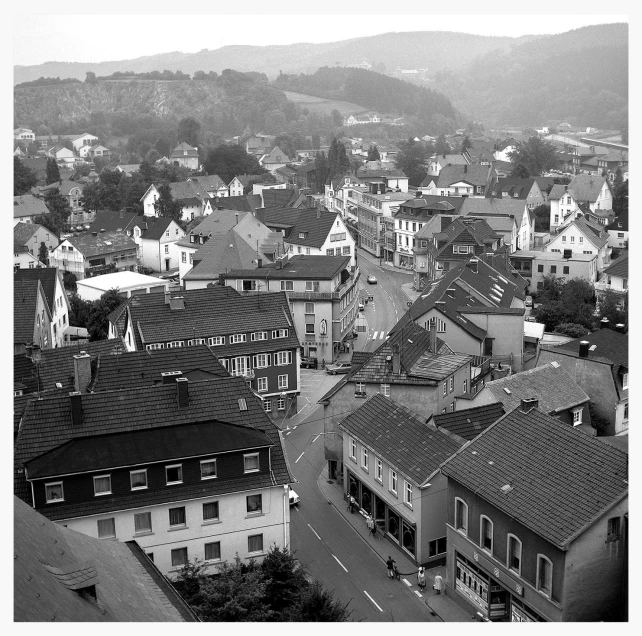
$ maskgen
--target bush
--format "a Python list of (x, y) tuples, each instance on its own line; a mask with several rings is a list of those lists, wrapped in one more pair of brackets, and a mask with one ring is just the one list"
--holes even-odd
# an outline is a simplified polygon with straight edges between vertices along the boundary
[(573, 338), (579, 338), (587, 335), (590, 333), (589, 330), (582, 325), (577, 323), (562, 323), (557, 325), (555, 329), (556, 332), (567, 335)]

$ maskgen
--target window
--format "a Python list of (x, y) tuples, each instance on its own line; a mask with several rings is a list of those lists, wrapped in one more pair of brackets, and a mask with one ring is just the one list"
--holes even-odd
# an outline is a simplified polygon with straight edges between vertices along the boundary
[(95, 496), (111, 494), (111, 475), (102, 475), (93, 477), (94, 487), (94, 492)]
[(570, 242), (573, 243), (575, 242), (575, 236), (572, 236), (571, 234), (570, 238)]
[(259, 453), (253, 453), (244, 455), (244, 473), (255, 472), (259, 472)]
[(167, 343), (167, 348), (179, 348), (184, 346), (184, 341), (172, 341)]
[(266, 377), (262, 377), (257, 379), (257, 388), (258, 392), (267, 392), (268, 388), (268, 378)]
[(392, 470), (390, 470), (390, 474), (389, 487), (390, 491), (394, 494), (397, 495), (397, 483), (398, 477), (396, 471)]
[(165, 254), (169, 254), (169, 245), (165, 245), (164, 248), (164, 252)]
[(244, 280), (240, 281), (237, 281), (241, 283), (241, 287), (240, 288), (244, 291), (252, 291), (257, 289), (255, 280)]
[(204, 544), (205, 554), (205, 561), (217, 561), (221, 559), (220, 542), (212, 542)]
[(569, 274), (569, 266), (563, 266), (563, 274)]
[(248, 536), (248, 553), (252, 554), (255, 553), (263, 553), (263, 534), (258, 534), (256, 535), (252, 535)]
[(451, 393), (454, 389), (454, 376), (451, 376), (449, 380), (449, 390)]
[(187, 345), (189, 346), (193, 346), (205, 344), (205, 339), (201, 338), (196, 338), (198, 339), (191, 339), (187, 341)]
[(623, 419), (626, 421), (628, 421), (629, 417), (629, 406), (628, 402), (624, 404), (624, 408)]
[(230, 344), (242, 343), (247, 341), (247, 335), (245, 334), (233, 334), (231, 335), (230, 336)]
[(349, 455), (350, 459), (351, 459), (356, 462), (356, 441), (354, 438), (350, 438), (349, 441), (349, 450), (350, 454)]
[(283, 352), (278, 352), (275, 356), (275, 366), (285, 366), (292, 363), (292, 351), (285, 351)]
[(209, 460), (200, 460), (201, 479), (207, 479), (216, 478), (217, 474), (216, 459)]
[(173, 527), (186, 526), (186, 516), (185, 507), (179, 507), (177, 508), (170, 508), (168, 512), (169, 512), (169, 524), (170, 528)]
[(203, 521), (219, 521), (219, 502), (217, 501), (211, 502), (203, 503)]
[(543, 273), (544, 269), (544, 265), (542, 264), (538, 264), (537, 266), (537, 270), (539, 273)]
[(565, 235), (561, 237), (562, 242), (564, 242), (565, 244), (566, 240), (567, 237)]
[(269, 365), (269, 354), (259, 354), (254, 357), (254, 368), (267, 368)]
[(182, 483), (182, 465), (176, 465), (166, 466), (166, 484), (169, 485), (173, 484)]
[(514, 571), (519, 575), (521, 575), (521, 561), (522, 545), (521, 541), (511, 534), (508, 534), (508, 543), (507, 562), (508, 568)]
[(381, 483), (382, 483), (382, 460), (378, 458), (375, 458), (375, 479)]
[(116, 538), (115, 523), (115, 518), (108, 518), (106, 519), (102, 519), (97, 521), (98, 538)]
[(146, 512), (134, 514), (135, 534), (141, 534), (153, 532), (152, 531), (151, 512)]
[(368, 471), (369, 465), (369, 452), (366, 448), (362, 448), (362, 460), (361, 465), (364, 470)]
[(343, 250), (343, 255), (350, 255), (351, 253), (351, 246), (345, 246), (341, 249)]
[(219, 336), (215, 337), (212, 337), (208, 338), (208, 345), (211, 346), (220, 346), (225, 344), (225, 336)]
[(171, 550), (171, 561), (172, 567), (181, 567), (187, 564), (188, 560), (188, 552), (187, 547), (184, 547)]
[(551, 265), (550, 268), (550, 273), (553, 274), (557, 273), (557, 267), (555, 265)]
[(480, 519), (481, 524), (480, 533), (480, 547), (483, 549), (492, 553), (493, 537), (493, 523), (486, 516), (482, 515)]
[(429, 557), (433, 557), (438, 555), (446, 553), (447, 545), (447, 541), (446, 537), (443, 537), (429, 542)]
[(444, 382), (443, 385), (443, 395), (444, 397), (447, 396), (447, 382)]
[(277, 410), (285, 410), (286, 404), (286, 402), (284, 398), (278, 398), (277, 403)]
[(279, 390), (288, 388), (288, 376), (289, 375), (286, 374), (282, 375), (278, 375), (278, 388)]
[(467, 504), (462, 500), (458, 498), (455, 498), (455, 529), (462, 533), (466, 535), (467, 533), (468, 509)]
[(246, 497), (246, 508), (248, 514), (255, 514), (262, 513), (262, 494), (256, 494), (254, 495), (250, 495)]
[(280, 329), (276, 330), (272, 330), (272, 338), (275, 339), (284, 338), (288, 337), (288, 329)]
[(620, 528), (620, 517), (616, 517), (608, 519), (607, 524), (607, 542), (619, 540), (621, 535)]
[(579, 408), (572, 411), (573, 419), (573, 425), (576, 426), (582, 424), (582, 413), (583, 409)]
[(538, 281), (537, 284), (537, 289), (543, 289), (543, 281)]
[(264, 410), (266, 413), (270, 413), (272, 410), (272, 404), (271, 400), (268, 399), (263, 402)]
[(462, 386), (463, 393), (466, 393), (467, 391), (467, 379), (464, 379), (463, 382), (463, 388)]
[(48, 503), (60, 501), (64, 501), (63, 482), (62, 481), (58, 482), (53, 482), (45, 484), (46, 501)]
[(381, 394), (387, 397), (391, 396), (390, 395), (390, 385), (388, 384), (381, 384), (381, 386), (380, 390)]
[(305, 333), (308, 334), (315, 334), (315, 324), (313, 323), (306, 323), (305, 328)]
[(319, 281), (306, 281), (305, 284), (305, 291), (308, 292), (319, 292), (320, 288), (320, 286)]
[(628, 372), (622, 374), (622, 388), (624, 389), (628, 389)]
[(552, 593), (552, 562), (546, 557), (544, 555), (538, 554), (537, 561), (537, 588), (541, 593), (550, 598)]
[(412, 485), (406, 481), (405, 483), (404, 492), (404, 503), (409, 506), (412, 507)]
[(306, 302), (304, 306), (305, 312), (305, 314), (314, 314), (315, 312), (315, 304)]

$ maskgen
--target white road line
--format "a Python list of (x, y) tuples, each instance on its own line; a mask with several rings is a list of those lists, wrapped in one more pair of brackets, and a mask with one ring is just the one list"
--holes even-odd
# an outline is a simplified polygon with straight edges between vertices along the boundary
[(385, 332), (383, 331), (381, 331), (380, 335), (380, 339), (384, 339)]
[(289, 431), (285, 433), (286, 436), (291, 434), (292, 431)]
[(312, 441), (311, 443), (314, 443), (320, 436), (320, 434), (318, 434)]
[(347, 574), (348, 571), (347, 568), (343, 565), (335, 555), (332, 555), (333, 557), (337, 562), (344, 570)]
[(320, 536), (318, 534), (310, 524), (307, 524), (308, 526), (318, 539), (321, 540)]
[(378, 331), (375, 331), (373, 334), (373, 339), (374, 341), (377, 337)]
[(423, 596), (419, 591), (415, 590), (414, 593), (418, 598), (423, 598)]
[(298, 459), (295, 462), (295, 464), (298, 463), (298, 462), (303, 456), (305, 452), (302, 452)]
[(403, 582), (406, 586), (411, 587), (412, 585), (408, 580), (404, 578), (405, 579), (402, 579)]
[(368, 593), (368, 592), (364, 590), (364, 593), (369, 599), (377, 608), (381, 612), (383, 612), (382, 608), (380, 607)]

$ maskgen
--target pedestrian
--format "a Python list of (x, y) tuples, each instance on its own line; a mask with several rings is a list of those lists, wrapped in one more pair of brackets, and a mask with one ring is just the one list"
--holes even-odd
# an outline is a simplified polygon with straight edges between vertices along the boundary
[(377, 527), (376, 521), (373, 517), (372, 519), (372, 523), (371, 530), (372, 537), (374, 538), (376, 537)]
[(353, 514), (356, 506), (356, 501), (352, 495), (350, 495), (349, 503), (348, 508), (349, 509), (351, 514)]
[(443, 579), (441, 575), (437, 574), (435, 577), (433, 586), (436, 592), (436, 594), (441, 594), (441, 592), (443, 588)]
[(394, 571), (396, 562), (389, 556), (387, 561), (386, 562), (388, 573), (388, 578), (394, 578), (395, 574)]
[(370, 532), (371, 532), (372, 526), (372, 517), (368, 514), (367, 513), (366, 520), (366, 525), (369, 531)]
[(423, 567), (419, 567), (418, 573), (417, 574), (417, 578), (418, 586), (422, 592), (425, 590), (426, 584), (426, 580), (425, 571)]

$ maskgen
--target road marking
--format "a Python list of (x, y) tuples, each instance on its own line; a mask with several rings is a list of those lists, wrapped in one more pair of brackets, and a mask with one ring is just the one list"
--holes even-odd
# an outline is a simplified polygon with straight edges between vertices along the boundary
[(373, 339), (374, 341), (377, 337), (377, 334), (380, 332), (376, 331), (373, 334)]
[(307, 524), (308, 526), (318, 539), (321, 540), (321, 538), (318, 534), (310, 524)]
[(319, 438), (321, 434), (318, 434), (312, 441), (311, 443), (313, 443)]
[(423, 596), (419, 591), (415, 590), (414, 593), (418, 598), (423, 598)]
[(305, 452), (302, 452), (301, 454), (295, 462), (295, 464), (298, 463), (298, 462), (303, 456)]
[(364, 590), (364, 593), (369, 599), (377, 608), (381, 612), (383, 612), (382, 608), (378, 605), (374, 599), (369, 595), (367, 591)]
[(380, 336), (381, 341), (383, 339), (384, 339), (385, 332), (383, 331), (381, 331)]
[(332, 555), (333, 557), (337, 562), (344, 570), (347, 574), (348, 571), (347, 568), (343, 565), (335, 555)]
[(408, 580), (404, 578), (403, 580), (402, 578), (403, 583), (409, 587), (413, 586), (412, 585)]
[(291, 434), (292, 431), (289, 431), (285, 433), (286, 436)]

